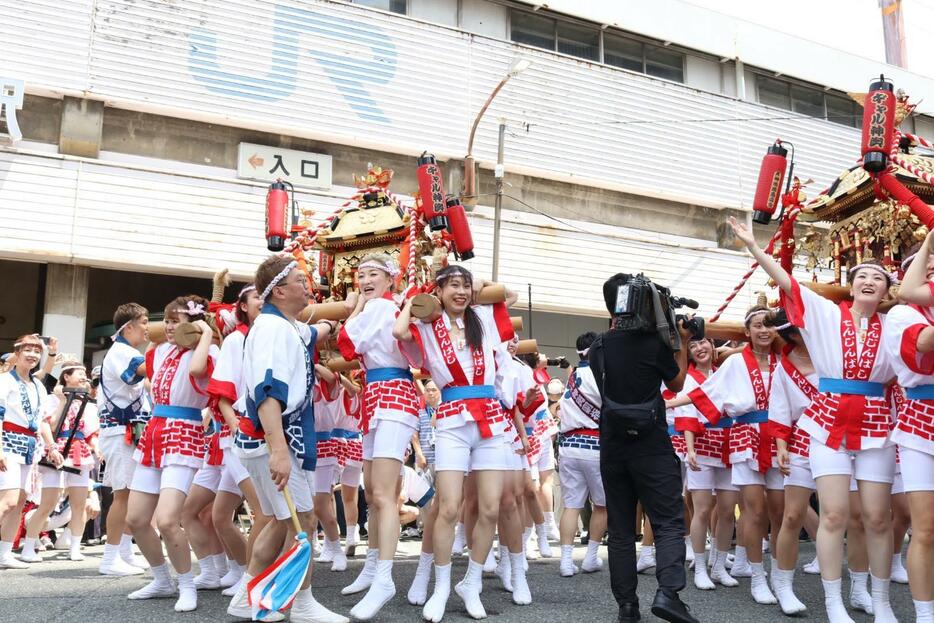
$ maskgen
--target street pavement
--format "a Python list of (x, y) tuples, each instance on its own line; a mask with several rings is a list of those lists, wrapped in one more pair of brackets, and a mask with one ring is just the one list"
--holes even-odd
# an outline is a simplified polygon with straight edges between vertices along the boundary
[[(125, 595), (149, 582), (149, 574), (122, 579), (98, 576), (97, 569), (103, 547), (85, 547), (86, 562), (70, 562), (65, 551), (45, 552), (48, 560), (24, 570), (0, 570), (0, 622), (21, 623), (169, 623), (224, 622), (234, 620), (226, 615), (227, 598), (216, 591), (200, 592), (198, 610), (190, 613), (175, 613), (172, 600), (128, 601)], [(555, 621), (598, 623), (615, 621), (617, 611), (609, 587), (609, 574), (605, 564), (602, 572), (566, 578), (559, 577), (557, 559), (530, 561), (529, 580), (533, 595), (532, 605), (515, 607), (495, 576), (485, 577), (483, 599), (490, 621), (517, 623), (539, 623)], [(749, 579), (741, 580), (740, 587), (707, 592), (694, 589), (688, 570), (688, 587), (681, 595), (701, 622), (735, 622), (780, 621), (784, 618), (777, 606), (759, 606), (749, 596)], [(397, 596), (376, 618), (379, 623), (421, 622), (420, 609), (409, 605), (404, 598), (418, 562), (418, 542), (403, 542), (394, 567)], [(341, 596), (339, 590), (351, 582), (363, 563), (359, 555), (343, 573), (331, 573), (325, 565), (320, 565), (314, 575), (314, 592), (317, 599), (332, 609), (347, 614), (361, 596)], [(808, 606), (807, 621), (826, 621), (819, 577), (803, 574), (799, 569), (795, 582), (797, 595)], [(907, 586), (893, 585), (892, 600), (897, 617), (903, 622), (914, 621), (913, 606)], [(657, 585), (653, 575), (641, 575), (639, 593), (644, 621), (658, 620), (648, 611)], [(470, 621), (459, 598), (452, 592), (445, 620), (453, 623)], [(457, 556), (452, 577), (456, 582), (464, 575), (466, 558)], [(813, 544), (801, 543), (801, 564), (810, 561), (814, 554)], [(871, 617), (858, 612), (850, 613), (857, 623), (870, 623)], [(575, 558), (579, 563), (586, 548), (576, 547)], [(848, 592), (848, 579), (844, 577), (844, 597)]]

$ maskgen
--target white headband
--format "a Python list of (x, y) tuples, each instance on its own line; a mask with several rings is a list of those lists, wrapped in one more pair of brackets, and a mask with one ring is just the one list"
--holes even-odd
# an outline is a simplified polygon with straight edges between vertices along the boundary
[(369, 260), (358, 265), (357, 270), (360, 271), (368, 268), (377, 269), (387, 273), (393, 278), (397, 277), (401, 272), (395, 262), (390, 262), (388, 266), (372, 260)]
[(852, 274), (861, 269), (867, 268), (872, 269), (877, 271), (886, 277), (890, 285), (896, 282), (897, 280), (896, 276), (889, 272), (879, 265), (870, 263), (861, 263), (849, 269), (847, 273)]
[(185, 308), (177, 308), (176, 311), (178, 313), (183, 313), (189, 316), (198, 315), (202, 315), (205, 313), (204, 306), (193, 301), (189, 300)]
[(255, 284), (249, 284), (243, 287), (243, 288), (238, 295), (238, 298), (251, 291), (256, 290), (256, 288)]
[(298, 261), (293, 260), (283, 268), (281, 272), (275, 276), (267, 286), (260, 296), (261, 300), (265, 301), (275, 286), (283, 279), (295, 268), (298, 266)]
[(117, 330), (114, 334), (110, 336), (110, 341), (115, 342), (118, 337), (124, 329), (132, 323), (134, 319), (132, 319), (127, 321), (117, 329)]
[(761, 309), (759, 310), (754, 310), (750, 312), (745, 316), (744, 320), (744, 324), (749, 323), (751, 319), (760, 314), (765, 314), (770, 311), (766, 309)]
[(589, 353), (590, 348), (588, 347), (587, 349), (581, 350), (577, 350), (578, 355), (582, 357), (586, 357)]
[(777, 331), (781, 331), (792, 327), (792, 323), (791, 322), (787, 322), (779, 326), (773, 328)]
[(75, 364), (70, 366), (62, 367), (60, 372), (64, 373), (73, 370), (84, 369), (86, 372), (86, 367), (82, 364)]
[[(40, 340), (39, 344), (30, 344), (24, 341), (15, 342), (13, 346), (14, 350), (22, 346), (29, 345), (35, 345), (39, 346), (41, 350), (45, 350), (45, 343)], [(29, 337), (34, 337), (38, 339), (40, 334), (34, 333)]]
[(903, 260), (900, 265), (901, 270), (904, 272), (917, 255), (917, 252), (910, 255)]

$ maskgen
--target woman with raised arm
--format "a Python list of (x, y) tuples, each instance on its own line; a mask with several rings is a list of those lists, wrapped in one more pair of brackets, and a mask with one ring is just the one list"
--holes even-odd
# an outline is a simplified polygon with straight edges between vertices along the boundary
[(395, 595), (392, 568), (400, 531), (397, 488), (405, 452), (418, 428), (418, 398), (408, 359), (393, 334), (393, 324), (400, 310), (392, 295), (394, 280), (401, 272), (395, 260), (385, 253), (366, 255), (358, 266), (356, 276), (360, 295), (352, 294), (346, 303), (354, 308), (338, 336), (338, 347), (346, 360), (359, 359), (366, 375), (361, 426), (363, 434), (364, 485), (369, 514), (368, 550), (365, 566), (353, 583), (341, 591), (346, 595), (370, 589), (350, 613), (355, 620), (370, 620)]
[(896, 427), (891, 436), (892, 441), (898, 444), (903, 484), (909, 503), (912, 532), (907, 558), (909, 583), (918, 621), (934, 622), (934, 572), (930, 566), (934, 554), (934, 424), (930, 415), (934, 409), (934, 295), (934, 255), (932, 251), (934, 233), (929, 233), (907, 270), (898, 297), (907, 304), (894, 307), (889, 313), (884, 331), (886, 349), (892, 358), (899, 384), (904, 390), (906, 399), (899, 404)]
[(891, 486), (894, 478), (895, 447), (887, 438), (892, 427), (891, 408), (885, 396), (885, 387), (895, 376), (884, 328), (884, 316), (878, 312), (879, 305), (888, 293), (894, 279), (881, 264), (868, 260), (849, 269), (853, 301), (836, 304), (803, 287), (768, 254), (758, 247), (752, 233), (731, 217), (730, 223), (737, 238), (743, 242), (766, 272), (782, 290), (783, 305), (789, 319), (799, 328), (819, 379), (817, 396), (799, 419), (798, 426), (810, 435), (810, 464), (816, 483), (821, 509), (817, 543), (827, 613), (831, 623), (851, 622), (842, 600), (841, 583), (844, 535), (849, 514), (849, 480), (854, 475), (858, 484), (870, 560), (873, 609), (876, 623), (896, 621), (889, 599), (890, 573), (892, 558)]
[(397, 318), (393, 334), (399, 340), (420, 343), (426, 369), (442, 389), (442, 401), (437, 412), (436, 461), (436, 485), (439, 507), (434, 537), (435, 567), (435, 589), (423, 610), (425, 620), (437, 622), (442, 619), (450, 591), (451, 553), (455, 525), (463, 494), (464, 478), (468, 468), (475, 474), (479, 499), (479, 515), (473, 534), (471, 555), (466, 576), (455, 588), (473, 618), (483, 618), (487, 615), (480, 600), (482, 568), (492, 544), (507, 463), (503, 434), (508, 426), (508, 417), (501, 406), (494, 386), (498, 356), (502, 357), (501, 343), (513, 335), (507, 309), (518, 297), (507, 289), (505, 305), (474, 305), (471, 300), (484, 284), (463, 267), (451, 264), (436, 275), (437, 292), (442, 308), (441, 316), (432, 322), (412, 320), (410, 299)]

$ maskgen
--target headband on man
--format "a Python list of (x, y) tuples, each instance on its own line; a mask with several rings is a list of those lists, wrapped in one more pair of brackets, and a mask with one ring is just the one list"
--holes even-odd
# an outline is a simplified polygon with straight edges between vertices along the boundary
[(298, 262), (294, 260), (286, 265), (270, 282), (260, 296), (261, 300), (265, 301), (268, 297), (274, 287), (276, 287), (292, 270), (298, 266)]

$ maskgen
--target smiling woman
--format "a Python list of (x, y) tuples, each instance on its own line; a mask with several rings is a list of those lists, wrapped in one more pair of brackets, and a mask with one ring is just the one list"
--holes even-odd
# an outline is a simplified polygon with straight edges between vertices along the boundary
[(810, 464), (817, 488), (821, 509), (818, 537), (818, 556), (824, 585), (827, 614), (831, 621), (849, 620), (841, 596), (841, 569), (845, 523), (837, 520), (849, 514), (848, 482), (855, 476), (859, 489), (872, 575), (872, 606), (877, 620), (894, 620), (889, 599), (889, 584), (893, 548), (890, 500), (896, 460), (895, 448), (887, 439), (892, 428), (891, 409), (884, 388), (895, 377), (893, 348), (888, 347), (884, 316), (878, 313), (879, 304), (887, 295), (894, 277), (877, 262), (864, 262), (851, 269), (853, 303), (836, 304), (804, 288), (769, 255), (761, 250), (746, 227), (731, 219), (732, 230), (780, 288), (788, 319), (799, 328), (819, 379), (819, 393), (799, 419), (799, 427), (810, 435)]

